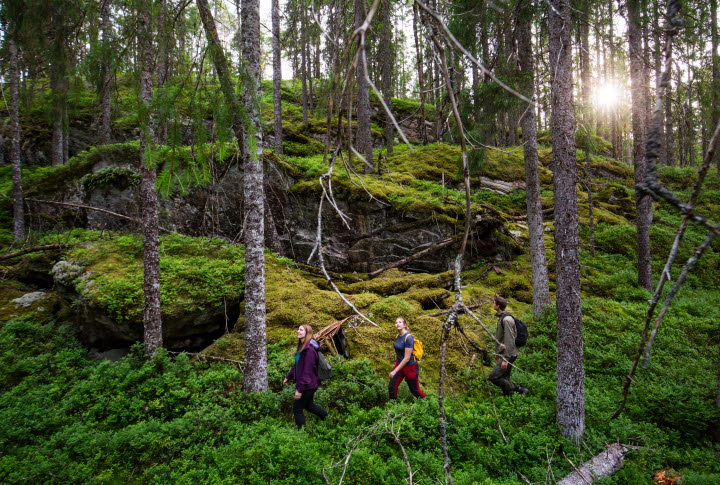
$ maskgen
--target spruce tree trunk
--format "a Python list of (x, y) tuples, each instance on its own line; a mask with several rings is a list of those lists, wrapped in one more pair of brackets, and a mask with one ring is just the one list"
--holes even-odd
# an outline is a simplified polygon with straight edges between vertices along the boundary
[(110, 99), (112, 76), (111, 58), (110, 54), (111, 46), (111, 32), (110, 9), (111, 0), (102, 0), (101, 7), (101, 24), (102, 36), (101, 40), (103, 52), (102, 71), (102, 83), (100, 91), (100, 103), (101, 115), (100, 132), (99, 136), (101, 144), (107, 144), (111, 143), (111, 103)]
[(426, 125), (425, 102), (426, 97), (425, 90), (425, 86), (423, 68), (423, 60), (422, 49), (419, 41), (418, 30), (418, 20), (419, 14), (417, 4), (413, 1), (413, 31), (417, 60), (416, 59), (417, 66), (420, 107), (419, 131), (421, 142), (425, 146), (428, 142)]
[[(610, 115), (611, 131), (611, 141), (613, 146), (612, 151), (612, 157), (619, 160), (622, 156), (622, 145), (618, 128), (618, 121), (617, 106), (612, 106)], [(614, 83), (616, 82), (615, 62), (616, 58), (615, 52), (614, 31), (614, 22), (610, 21), (609, 25), (610, 51), (610, 66), (611, 78)], [(613, 2), (609, 2), (609, 18), (614, 19)]]
[(155, 125), (150, 106), (153, 94), (152, 70), (154, 55), (153, 49), (152, 6), (151, 0), (140, 0), (138, 7), (138, 39), (140, 70), (140, 95), (143, 108), (142, 118), (143, 134), (141, 141), (141, 170), (142, 174), (141, 187), (144, 246), (144, 338), (146, 353), (153, 354), (163, 345), (160, 303), (160, 274), (158, 209), (159, 205), (155, 184), (156, 180), (156, 168), (153, 161), (150, 157), (156, 145)]
[[(392, 85), (394, 49), (392, 39), (393, 37), (391, 17), (391, 9), (390, 0), (382, 0), (378, 14), (380, 19), (386, 19), (381, 23), (382, 35), (379, 47), (380, 51), (379, 55), (381, 64), (382, 92), (385, 103), (391, 110), (392, 106)], [(385, 127), (384, 132), (386, 143), (387, 155), (393, 154), (394, 126), (390, 114), (385, 112)]]
[(260, 119), (260, 57), (261, 51), (260, 38), (259, 0), (243, 0), (241, 13), (242, 67), (246, 84), (243, 88), (242, 102), (247, 114), (248, 122), (245, 130), (244, 157), (244, 197), (245, 219), (244, 230), (245, 252), (245, 328), (244, 391), (249, 392), (260, 392), (268, 390), (268, 378), (266, 340), (266, 322), (264, 258), (264, 194), (262, 152), (262, 131)]
[[(640, 21), (639, 0), (629, 0), (627, 4), (628, 22), (628, 38), (630, 62), (630, 74), (632, 86), (632, 117), (633, 139), (633, 153), (635, 184), (644, 182), (646, 160), (645, 154), (647, 119), (647, 92), (645, 84), (644, 65)], [(652, 200), (636, 191), (636, 218), (638, 265), (638, 282), (640, 286), (648, 290), (652, 289), (649, 230), (651, 221)]]
[(300, 16), (301, 14), (301, 34), (300, 38), (301, 64), (301, 83), (302, 89), (301, 94), (303, 124), (306, 128), (309, 123), (308, 117), (309, 105), (307, 80), (308, 76), (307, 57), (306, 51), (307, 37), (307, 28), (305, 18), (305, 9), (301, 7)]
[[(711, 60), (712, 68), (712, 114), (710, 130), (711, 134), (720, 119), (720, 57), (718, 54), (718, 45), (720, 41), (717, 24), (718, 20), (717, 15), (717, 0), (710, 0), (711, 20), (711, 38), (712, 56)], [(718, 171), (720, 174), (720, 155), (716, 151), (715, 158)]]
[[(653, 56), (655, 68), (655, 77), (656, 93), (660, 92), (660, 88), (662, 73), (662, 63), (663, 45), (661, 33), (659, 28), (660, 24), (660, 11), (662, 6), (658, 4), (657, 8), (653, 8), (653, 25), (655, 26), (653, 36), (653, 41), (654, 45), (653, 52)], [(659, 127), (661, 149), (658, 155), (658, 164), (667, 165), (667, 153), (665, 149), (666, 144), (665, 129), (665, 125), (661, 124)], [(652, 121), (652, 113), (648, 119)], [(650, 107), (652, 103), (648, 102)]]
[(674, 152), (674, 146), (675, 138), (673, 130), (672, 104), (671, 89), (671, 83), (669, 83), (666, 90), (665, 95), (665, 143), (666, 161), (667, 165), (673, 166), (676, 165), (676, 160)]
[[(533, 312), (536, 317), (540, 316), (550, 303), (549, 282), (544, 240), (544, 232), (542, 208), (540, 197), (540, 184), (537, 145), (537, 128), (535, 114), (533, 106), (526, 105), (521, 121), (523, 140), (528, 222), (532, 271), (533, 303)], [(520, 69), (523, 76), (522, 92), (532, 98), (534, 91), (534, 71), (532, 39), (531, 34), (532, 12), (529, 0), (522, 0), (518, 5), (517, 41), (518, 57)]]
[[(360, 54), (356, 71), (356, 80), (358, 92), (357, 101), (357, 131), (355, 143), (357, 151), (365, 157), (365, 173), (372, 173), (374, 170), (370, 124), (371, 112), (369, 96), (369, 87), (366, 78), (365, 66), (362, 60), (362, 53)], [(362, 26), (366, 17), (365, 4), (364, 0), (354, 0), (355, 27), (358, 28)], [(365, 50), (365, 46), (358, 35), (357, 46), (358, 51)]]
[[(169, 52), (173, 43), (170, 38), (171, 34), (167, 27), (168, 17), (167, 5), (166, 0), (158, 0), (157, 7), (157, 47), (156, 78), (156, 85), (158, 89), (162, 89), (166, 83), (168, 77), (170, 56)], [(161, 119), (156, 120), (155, 133), (155, 139), (157, 144), (163, 145), (167, 144), (168, 121), (164, 115)], [(163, 97), (165, 103), (169, 102), (166, 93)]]
[(52, 133), (51, 158), (53, 166), (62, 165), (65, 161), (65, 143), (64, 139), (66, 135), (65, 128), (66, 96), (67, 96), (67, 80), (62, 77), (64, 76), (60, 71), (59, 66), (53, 66), (51, 69), (50, 85), (53, 99), (52, 118)]
[(14, 242), (22, 241), (25, 237), (25, 227), (23, 193), (21, 175), (20, 125), (19, 120), (19, 110), (20, 102), (19, 95), (20, 73), (18, 62), (18, 49), (11, 35), (6, 30), (8, 54), (9, 82), (9, 94), (10, 148), (10, 162), (12, 166), (13, 217), (13, 238)]
[(585, 427), (583, 347), (581, 314), (578, 212), (576, 184), (575, 118), (572, 95), (572, 58), (570, 8), (568, 0), (549, 0), (549, 53), (551, 64), (552, 143), (554, 163), (555, 231), (557, 319), (557, 419), (562, 435), (578, 442), (582, 438)]
[(580, 52), (581, 79), (582, 93), (582, 121), (588, 129), (592, 124), (591, 108), (590, 55), (589, 29), (590, 17), (589, 12), (590, 8), (589, 1), (585, 0), (581, 6), (582, 11), (579, 14), (579, 22), (578, 29), (580, 44), (579, 48)]
[(280, 28), (280, 11), (279, 0), (272, 0), (271, 12), (272, 22), (272, 39), (273, 61), (273, 93), (274, 115), (274, 149), (277, 154), (283, 154), (283, 149), (282, 107), (281, 100), (281, 82), (282, 78), (281, 69)]

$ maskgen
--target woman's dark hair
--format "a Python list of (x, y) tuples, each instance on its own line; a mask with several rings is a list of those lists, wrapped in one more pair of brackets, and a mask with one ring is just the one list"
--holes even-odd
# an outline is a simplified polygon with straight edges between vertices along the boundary
[(500, 309), (504, 311), (506, 309), (507, 303), (507, 299), (503, 298), (502, 296), (496, 295), (494, 298), (494, 302)]

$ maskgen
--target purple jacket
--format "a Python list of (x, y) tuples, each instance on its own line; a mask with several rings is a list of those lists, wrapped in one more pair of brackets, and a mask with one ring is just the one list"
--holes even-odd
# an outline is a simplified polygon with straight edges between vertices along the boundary
[(307, 390), (316, 389), (321, 385), (316, 370), (317, 365), (319, 344), (315, 340), (311, 339), (300, 352), (299, 362), (292, 366), (286, 377), (290, 381), (295, 381), (297, 391), (302, 392)]

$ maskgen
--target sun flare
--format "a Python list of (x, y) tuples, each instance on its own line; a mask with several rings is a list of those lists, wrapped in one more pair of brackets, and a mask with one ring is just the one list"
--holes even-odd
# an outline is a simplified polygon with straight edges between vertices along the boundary
[(595, 87), (593, 95), (594, 104), (600, 108), (609, 109), (613, 108), (619, 104), (621, 97), (621, 89), (617, 84), (610, 82), (606, 82)]

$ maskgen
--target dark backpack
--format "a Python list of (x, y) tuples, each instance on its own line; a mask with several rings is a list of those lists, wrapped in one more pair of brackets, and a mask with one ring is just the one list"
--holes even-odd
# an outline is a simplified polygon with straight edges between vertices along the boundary
[(528, 330), (526, 325), (522, 321), (518, 319), (513, 316), (516, 328), (516, 332), (515, 343), (516, 347), (522, 347), (527, 344), (528, 334)]
[(317, 353), (318, 359), (317, 357), (316, 372), (318, 377), (320, 381), (324, 381), (329, 380), (332, 376), (332, 367), (328, 363), (325, 358), (323, 354), (318, 349)]

